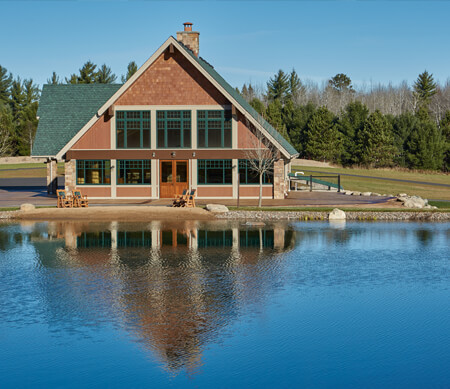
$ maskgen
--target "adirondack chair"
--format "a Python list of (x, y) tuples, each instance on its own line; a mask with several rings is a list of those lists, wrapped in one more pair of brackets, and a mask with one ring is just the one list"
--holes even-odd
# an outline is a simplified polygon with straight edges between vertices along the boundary
[(196, 189), (193, 189), (189, 194), (185, 202), (183, 202), (181, 206), (186, 207), (195, 207), (195, 199)]
[(72, 197), (67, 195), (65, 190), (57, 190), (57, 207), (60, 208), (72, 208), (73, 206), (73, 201)]
[(80, 191), (76, 190), (78, 191), (72, 191), (73, 199), (73, 206), (76, 207), (88, 207), (88, 200), (87, 195), (85, 195), (83, 196)]
[(180, 195), (175, 195), (175, 197), (173, 201), (172, 207), (180, 207), (182, 203), (184, 203), (187, 199), (188, 193), (188, 189), (184, 189), (182, 194)]

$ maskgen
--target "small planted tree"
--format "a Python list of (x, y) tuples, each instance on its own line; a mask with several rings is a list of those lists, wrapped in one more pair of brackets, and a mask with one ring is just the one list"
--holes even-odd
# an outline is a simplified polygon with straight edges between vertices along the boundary
[[(273, 168), (274, 164), (278, 159), (279, 152), (268, 139), (257, 129), (250, 125), (247, 120), (247, 127), (252, 129), (248, 144), (249, 148), (245, 150), (245, 157), (248, 161), (248, 167), (256, 173), (259, 178), (259, 192), (258, 207), (262, 207), (262, 199), (263, 179), (264, 175), (273, 175)], [(263, 120), (261, 117), (260, 121), (262, 125)]]

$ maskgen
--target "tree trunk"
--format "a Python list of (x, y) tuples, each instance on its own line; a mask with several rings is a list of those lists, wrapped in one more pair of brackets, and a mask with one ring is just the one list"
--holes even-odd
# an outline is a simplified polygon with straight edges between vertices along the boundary
[(260, 208), (262, 205), (262, 181), (263, 175), (262, 171), (259, 175), (259, 196), (258, 207)]

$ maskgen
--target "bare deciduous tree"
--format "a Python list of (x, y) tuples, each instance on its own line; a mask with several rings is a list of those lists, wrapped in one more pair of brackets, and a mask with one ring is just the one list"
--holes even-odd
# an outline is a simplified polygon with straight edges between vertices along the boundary
[[(263, 135), (260, 130), (251, 125), (247, 119), (247, 127), (251, 129), (252, 136), (248, 136), (248, 149), (245, 149), (245, 157), (248, 161), (249, 168), (259, 176), (259, 194), (258, 207), (262, 207), (262, 200), (263, 178), (265, 174), (273, 175), (273, 170), (274, 162), (279, 159), (279, 153), (270, 140)], [(259, 124), (263, 124), (264, 118), (259, 118)]]

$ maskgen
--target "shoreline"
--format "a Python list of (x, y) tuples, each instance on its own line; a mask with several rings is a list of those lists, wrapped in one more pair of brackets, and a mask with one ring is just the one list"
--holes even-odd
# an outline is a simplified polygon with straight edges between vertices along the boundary
[[(6, 221), (23, 220), (50, 221), (74, 221), (78, 220), (99, 221), (120, 221), (137, 222), (153, 220), (170, 221), (197, 220), (247, 220), (270, 221), (315, 221), (328, 220), (329, 211), (302, 210), (298, 211), (292, 210), (284, 211), (279, 209), (275, 211), (267, 210), (234, 210), (223, 213), (212, 213), (201, 208), (175, 208), (163, 206), (116, 206), (111, 207), (67, 208), (38, 208), (27, 211), (16, 210), (10, 211), (0, 211), (0, 220)], [(383, 211), (371, 210), (345, 211), (345, 208), (340, 208), (346, 213), (346, 220), (359, 221), (429, 221), (443, 222), (450, 221), (450, 212), (419, 210), (412, 211), (408, 209)]]

